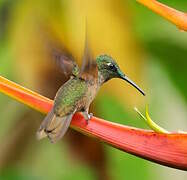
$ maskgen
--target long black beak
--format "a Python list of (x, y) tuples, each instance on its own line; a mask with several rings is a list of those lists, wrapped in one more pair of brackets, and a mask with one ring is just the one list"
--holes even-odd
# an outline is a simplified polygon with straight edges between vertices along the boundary
[(126, 76), (124, 75), (120, 77), (122, 78), (121, 79), (125, 80), (126, 81), (136, 88), (139, 92), (145, 96), (145, 95), (144, 91), (140, 88), (131, 80)]

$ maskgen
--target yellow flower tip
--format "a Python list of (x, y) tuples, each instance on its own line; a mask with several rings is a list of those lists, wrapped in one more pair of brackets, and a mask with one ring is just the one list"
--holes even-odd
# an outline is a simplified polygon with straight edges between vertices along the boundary
[(170, 132), (161, 127), (154, 122), (150, 117), (148, 111), (148, 105), (146, 105), (146, 110), (145, 114), (146, 116), (147, 122), (149, 126), (150, 127), (156, 132), (166, 134), (170, 133)]
[(161, 127), (154, 122), (150, 117), (148, 111), (148, 105), (146, 105), (146, 108), (145, 117), (135, 106), (134, 109), (145, 121), (148, 126), (154, 131), (159, 133), (166, 134), (170, 133), (170, 132)]
[(139, 111), (137, 107), (134, 107), (134, 110), (138, 113), (140, 117), (146, 121), (147, 124), (147, 120), (143, 114)]

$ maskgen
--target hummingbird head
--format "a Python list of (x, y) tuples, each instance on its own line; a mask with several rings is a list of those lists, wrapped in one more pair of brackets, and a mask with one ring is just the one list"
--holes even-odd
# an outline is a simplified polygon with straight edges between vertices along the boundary
[(101, 55), (96, 58), (96, 61), (98, 69), (99, 76), (99, 80), (101, 84), (104, 83), (109, 80), (113, 78), (119, 78), (124, 80), (131, 84), (133, 86), (140, 92), (144, 95), (146, 94), (131, 80), (120, 70), (120, 68), (113, 58), (107, 55)]

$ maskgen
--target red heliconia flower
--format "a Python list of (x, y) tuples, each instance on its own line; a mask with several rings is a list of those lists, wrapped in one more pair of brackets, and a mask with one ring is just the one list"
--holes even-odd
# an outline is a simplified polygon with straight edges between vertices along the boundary
[[(80, 112), (74, 115), (71, 125), (71, 128), (80, 132), (88, 136), (98, 139), (98, 140), (121, 150), (149, 160), (160, 164), (179, 169), (183, 170), (187, 170), (187, 134), (183, 133), (169, 133), (163, 134), (148, 130), (139, 129), (114, 123), (95, 117), (92, 118), (88, 125)], [(51, 109), (53, 105), (53, 101), (36, 93), (31, 91), (16, 84), (0, 76), (0, 91), (21, 102), (43, 113), (47, 113)]]

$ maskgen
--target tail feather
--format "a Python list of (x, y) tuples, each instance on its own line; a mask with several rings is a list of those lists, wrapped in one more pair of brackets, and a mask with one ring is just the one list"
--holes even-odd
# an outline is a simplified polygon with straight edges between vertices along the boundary
[(68, 129), (68, 128), (70, 125), (73, 114), (73, 113), (69, 115), (62, 117), (56, 116), (53, 109), (48, 113), (48, 114), (44, 120), (43, 121), (38, 131), (37, 132), (37, 139), (41, 139), (47, 136), (53, 144), (54, 143), (56, 142), (64, 136)]

